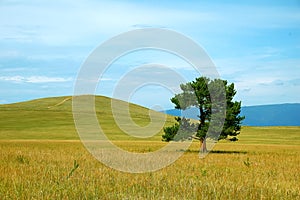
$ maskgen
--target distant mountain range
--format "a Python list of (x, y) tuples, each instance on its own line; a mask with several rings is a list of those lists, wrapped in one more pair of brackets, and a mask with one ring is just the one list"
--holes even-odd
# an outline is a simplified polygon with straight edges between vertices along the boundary
[[(247, 117), (243, 121), (242, 125), (251, 126), (300, 126), (300, 103), (292, 103), (290, 104), (280, 104), (268, 105), (248, 106), (242, 107), (241, 111), (241, 115)], [(198, 119), (197, 115), (199, 115), (199, 110), (195, 108), (191, 108), (181, 112), (181, 111), (176, 109), (172, 109), (164, 111), (166, 113), (175, 116), (184, 116), (188, 118)]]

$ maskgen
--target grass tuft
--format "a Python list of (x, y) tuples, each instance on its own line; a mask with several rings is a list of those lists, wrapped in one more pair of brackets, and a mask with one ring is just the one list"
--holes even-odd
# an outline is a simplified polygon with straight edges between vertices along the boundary
[(250, 160), (248, 156), (246, 161), (243, 161), (244, 165), (248, 167), (250, 167), (251, 163), (250, 164)]
[(69, 173), (67, 177), (67, 179), (69, 179), (77, 168), (79, 167), (79, 165), (76, 160), (74, 160), (73, 165), (73, 167)]
[(16, 160), (18, 163), (23, 164), (29, 164), (29, 161), (25, 156), (21, 155), (17, 155)]

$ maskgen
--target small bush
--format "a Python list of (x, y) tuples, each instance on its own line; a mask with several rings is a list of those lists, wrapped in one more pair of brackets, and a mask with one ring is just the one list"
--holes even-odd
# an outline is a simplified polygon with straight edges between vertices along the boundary
[(25, 157), (22, 155), (18, 155), (16, 159), (17, 162), (21, 164), (29, 164), (29, 160)]

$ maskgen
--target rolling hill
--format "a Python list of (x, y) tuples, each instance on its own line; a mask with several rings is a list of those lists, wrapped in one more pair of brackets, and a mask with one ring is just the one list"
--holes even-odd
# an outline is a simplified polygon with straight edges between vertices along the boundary
[[(246, 117), (244, 121), (243, 120), (243, 125), (250, 126), (300, 126), (300, 103), (296, 103), (292, 104), (280, 104), (268, 105), (250, 106), (242, 107), (241, 111), (241, 115)], [(195, 119), (197, 119), (197, 115), (199, 115), (199, 110), (195, 108), (191, 108), (181, 113), (181, 110), (172, 109), (164, 111), (167, 114), (175, 116), (183, 116)]]
[[(41, 139), (48, 140), (77, 140), (79, 137), (75, 128), (72, 110), (72, 96), (64, 96), (62, 97), (45, 98), (11, 104), (4, 104), (0, 105), (0, 139), (9, 140), (16, 140), (30, 139), (37, 140)], [(251, 106), (242, 108), (242, 115), (247, 116), (242, 124), (249, 126), (300, 126), (300, 104), (281, 104), (283, 105)], [(99, 96), (95, 96), (95, 105), (97, 118), (103, 130), (109, 139), (116, 140), (152, 140), (161, 141), (162, 130), (151, 138), (137, 138), (128, 135), (121, 130), (115, 122), (111, 109), (111, 105), (112, 99), (107, 97)], [(133, 104), (129, 104), (131, 119), (137, 124), (143, 127), (147, 126), (150, 122), (149, 113), (150, 109)], [(191, 109), (184, 112), (185, 117), (195, 118), (197, 114)], [(180, 110), (166, 110), (166, 114), (180, 116)], [(174, 116), (167, 116), (166, 127), (174, 123)], [(118, 109), (115, 114), (120, 115), (126, 114), (124, 110)], [(119, 100), (114, 100), (119, 105), (129, 103)], [(249, 132), (248, 128), (244, 130)], [(165, 116), (163, 113), (159, 114)]]
[[(17, 103), (0, 105), (0, 139), (44, 139), (67, 140), (75, 140), (79, 138), (75, 128), (72, 110), (72, 96), (64, 96), (62, 97), (45, 98)], [(115, 123), (111, 109), (111, 105), (112, 99), (107, 97), (99, 96), (95, 96), (95, 105), (97, 117), (102, 129), (105, 133), (111, 139), (119, 140), (123, 139), (130, 140), (132, 137), (123, 132)], [(131, 117), (135, 123), (141, 126), (145, 126), (149, 124), (150, 120), (149, 115), (149, 109), (133, 104), (129, 104), (130, 112)], [(121, 110), (117, 110), (115, 114), (118, 115), (122, 115), (127, 114)], [(173, 123), (173, 117), (169, 116), (167, 119), (167, 123)], [(119, 105), (129, 103), (114, 99)], [(159, 132), (155, 137), (158, 140), (162, 140)], [(158, 114), (165, 116), (162, 112)]]

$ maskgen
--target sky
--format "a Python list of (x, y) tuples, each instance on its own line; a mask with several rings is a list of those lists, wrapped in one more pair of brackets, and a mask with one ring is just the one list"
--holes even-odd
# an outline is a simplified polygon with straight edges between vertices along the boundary
[[(300, 103), (300, 0), (264, 1), (257, 0), (247, 1), (128, 1), (63, 0), (58, 2), (54, 1), (36, 1), (0, 0), (0, 104), (11, 103), (46, 97), (73, 95), (75, 82), (78, 74), (85, 61), (93, 51), (104, 42), (115, 36), (125, 32), (143, 28), (157, 28), (173, 30), (190, 38), (202, 47), (214, 63), (221, 78), (235, 84), (237, 92), (235, 99), (242, 102), (243, 106), (285, 103)], [(113, 97), (117, 97), (114, 92), (121, 85), (127, 87), (119, 80), (140, 66), (155, 63), (166, 66), (180, 74), (186, 82), (193, 81), (196, 77), (201, 76), (190, 64), (176, 56), (166, 52), (155, 50), (141, 50), (121, 57), (114, 61), (105, 72), (94, 94)], [(152, 108), (157, 105), (164, 109), (168, 109), (173, 107), (169, 99), (176, 93), (180, 92), (179, 88), (170, 88), (154, 84), (150, 85), (142, 85), (132, 93), (128, 101)], [(156, 76), (158, 67), (151, 71), (147, 66), (139, 76)]]

